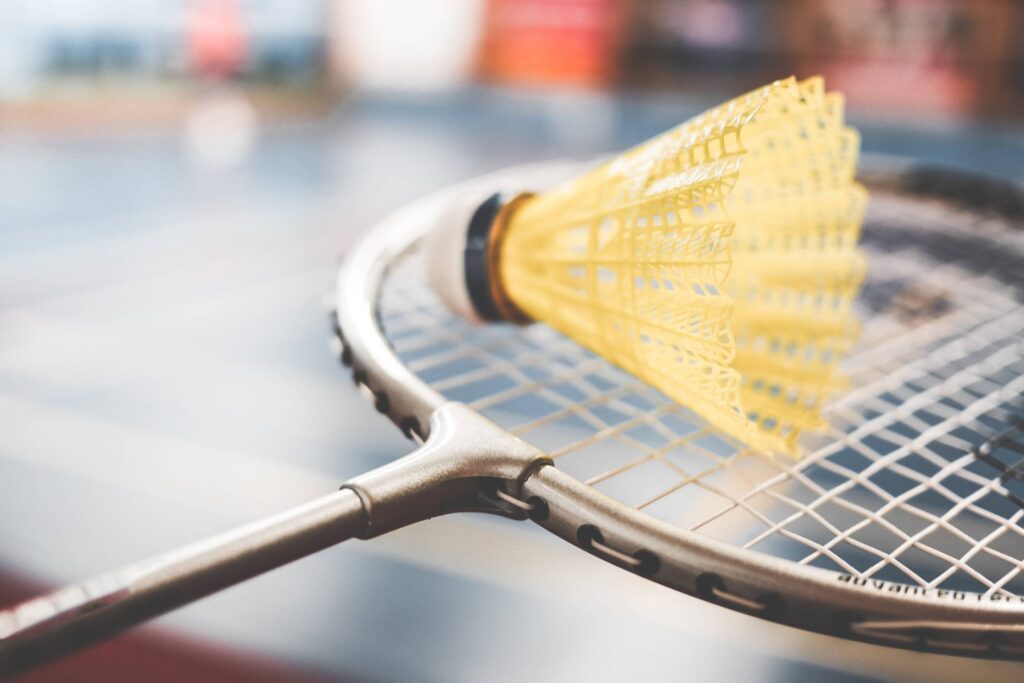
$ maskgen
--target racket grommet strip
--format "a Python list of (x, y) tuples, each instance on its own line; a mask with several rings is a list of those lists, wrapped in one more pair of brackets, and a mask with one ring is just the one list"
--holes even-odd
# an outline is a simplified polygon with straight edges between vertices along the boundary
[(649, 577), (657, 573), (660, 566), (660, 561), (654, 553), (641, 549), (630, 555), (607, 544), (601, 531), (595, 526), (591, 524), (584, 524), (577, 529), (577, 539), (580, 546), (585, 549), (614, 563), (629, 569), (642, 576)]

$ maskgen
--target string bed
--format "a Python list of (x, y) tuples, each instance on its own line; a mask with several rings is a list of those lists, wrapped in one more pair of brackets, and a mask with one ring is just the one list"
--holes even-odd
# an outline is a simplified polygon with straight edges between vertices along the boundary
[(1001, 597), (1024, 596), (1024, 306), (1024, 235), (1000, 218), (956, 208), (945, 202), (874, 190), (863, 234), (869, 274), (856, 305), (863, 326), (861, 337), (842, 365), (851, 385), (825, 408), (826, 429), (802, 437), (806, 456), (799, 461), (757, 453), (718, 432), (692, 412), (544, 325), (468, 325), (448, 312), (426, 284), (421, 254), (416, 248), (392, 267), (382, 289), (378, 308), (386, 337), (409, 368), (447, 398), (465, 403), (552, 456), (557, 467), (619, 501), (673, 524), (744, 548), (865, 578)]

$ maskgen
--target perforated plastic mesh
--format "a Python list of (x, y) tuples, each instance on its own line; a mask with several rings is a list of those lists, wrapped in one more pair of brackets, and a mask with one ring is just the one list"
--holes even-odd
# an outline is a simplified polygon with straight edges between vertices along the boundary
[(546, 326), (470, 326), (451, 315), (426, 287), (419, 252), (411, 252), (386, 278), (379, 305), (386, 336), (409, 368), (448, 398), (466, 402), (503, 427), (552, 454), (557, 467), (622, 502), (668, 522), (743, 547), (811, 565), (908, 584), (997, 595), (1024, 595), (1024, 306), (1024, 232), (1003, 220), (953, 209), (948, 204), (874, 192), (863, 240), (871, 268), (857, 305), (864, 320), (863, 335), (844, 363), (852, 386), (825, 410), (828, 426), (801, 461), (760, 456), (651, 387)]
[(858, 148), (857, 133), (844, 126), (841, 97), (825, 93), (822, 79), (788, 80), (773, 84), (711, 110), (559, 188), (533, 198), (512, 213), (501, 251), (501, 278), (510, 297), (526, 314), (555, 328), (690, 407), (728, 434), (759, 448), (795, 453), (801, 430), (821, 427), (821, 401), (844, 382), (835, 366), (856, 332), (850, 305), (864, 274), (863, 259), (856, 249), (866, 194), (853, 180)]

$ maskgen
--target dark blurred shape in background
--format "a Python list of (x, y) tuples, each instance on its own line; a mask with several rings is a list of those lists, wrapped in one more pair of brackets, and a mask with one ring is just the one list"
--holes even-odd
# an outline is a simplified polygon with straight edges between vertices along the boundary
[(905, 117), (948, 113), (1019, 117), (1024, 111), (1024, 91), (1019, 78), (1024, 6), (1012, 0), (794, 0), (790, 2), (746, 0), (698, 0), (683, 2), (651, 0), (639, 2), (625, 59), (628, 69), (627, 82), (652, 87), (710, 87), (722, 83), (749, 85), (786, 73), (825, 75), (830, 86), (846, 93), (854, 111)]
[(70, 0), (48, 3), (8, 0), (0, 12), (0, 98), (9, 117), (14, 110), (40, 112), (39, 103), (83, 104), (100, 97), (112, 117), (128, 95), (136, 116), (166, 114), (165, 103), (210, 77), (229, 78), (253, 92), (258, 104), (297, 105), (324, 105), (352, 90), (399, 92), (460, 89), (482, 84), (526, 88), (678, 92), (715, 99), (785, 75), (823, 73), (832, 87), (846, 91), (854, 114), (902, 118), (965, 116), (1018, 118), (1024, 115), (1024, 3), (1006, 0), (496, 0)]

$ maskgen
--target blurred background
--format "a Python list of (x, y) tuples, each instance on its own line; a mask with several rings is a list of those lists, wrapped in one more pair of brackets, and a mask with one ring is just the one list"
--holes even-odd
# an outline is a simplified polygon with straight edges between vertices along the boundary
[[(629, 147), (711, 105), (779, 77), (823, 74), (830, 88), (843, 91), (866, 151), (899, 154), (1024, 181), (1024, 3), (1007, 0), (246, 0), (5, 0), (0, 6), (0, 606), (310, 499), (350, 476), (406, 453), (407, 443), (355, 391), (327, 349), (325, 300), (338, 259), (356, 238), (393, 209), (433, 189), (507, 165), (563, 156), (590, 157)], [(627, 576), (526, 525), (471, 517), (436, 520), (370, 543), (351, 543), (226, 592), (28, 678), (35, 681), (290, 680), (408, 681), (675, 679), (764, 681), (1020, 679), (1021, 669), (844, 643), (750, 620)]]

